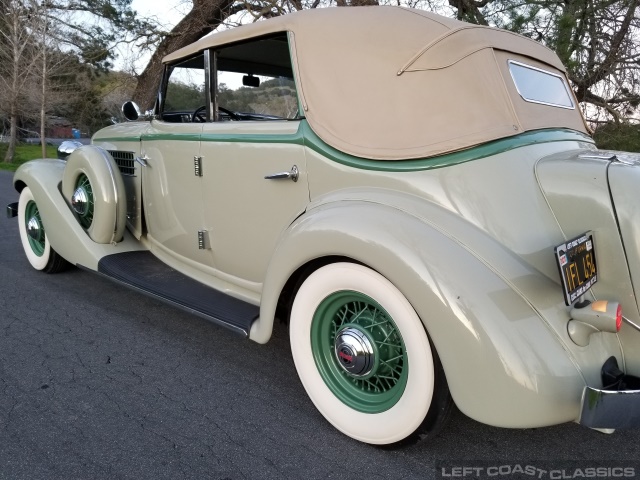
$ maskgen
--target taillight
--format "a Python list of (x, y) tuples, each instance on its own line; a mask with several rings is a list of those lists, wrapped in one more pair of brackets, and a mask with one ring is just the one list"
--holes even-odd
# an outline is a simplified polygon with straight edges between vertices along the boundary
[(622, 323), (622, 312), (621, 305), (619, 304), (616, 311), (616, 330), (619, 331), (621, 327)]

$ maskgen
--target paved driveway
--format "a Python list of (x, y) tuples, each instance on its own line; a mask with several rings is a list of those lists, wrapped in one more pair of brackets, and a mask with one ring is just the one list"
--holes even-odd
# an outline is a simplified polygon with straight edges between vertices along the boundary
[[(282, 479), (436, 479), (435, 462), (446, 462), (446, 478), (465, 472), (452, 468), (484, 462), (486, 466), (530, 463), (543, 469), (564, 467), (568, 459), (583, 467), (592, 459), (608, 468), (639, 456), (640, 431), (604, 435), (573, 424), (541, 429), (509, 430), (483, 426), (457, 412), (447, 430), (434, 441), (394, 450), (376, 448), (350, 440), (331, 427), (313, 407), (298, 379), (291, 360), (286, 328), (279, 326), (271, 343), (264, 346), (243, 340), (211, 324), (78, 269), (53, 276), (31, 270), (19, 244), (17, 219), (0, 218), (0, 479)], [(0, 207), (17, 200), (9, 172), (0, 172)], [(514, 478), (503, 469), (499, 478)]]

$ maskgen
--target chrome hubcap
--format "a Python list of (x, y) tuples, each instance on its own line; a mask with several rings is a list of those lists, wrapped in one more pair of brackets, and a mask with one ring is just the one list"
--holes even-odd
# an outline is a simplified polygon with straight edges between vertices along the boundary
[(88, 195), (86, 191), (83, 187), (78, 187), (73, 194), (71, 200), (72, 206), (74, 210), (78, 215), (83, 216), (88, 213), (89, 207)]
[(41, 241), (43, 233), (43, 231), (39, 221), (37, 217), (33, 216), (28, 220), (27, 225), (27, 233), (29, 237), (36, 241)]
[(357, 377), (362, 377), (368, 375), (372, 370), (375, 364), (375, 354), (373, 346), (370, 340), (363, 332), (356, 328), (350, 327), (345, 327), (336, 335), (335, 353), (338, 363), (343, 369), (351, 375)]

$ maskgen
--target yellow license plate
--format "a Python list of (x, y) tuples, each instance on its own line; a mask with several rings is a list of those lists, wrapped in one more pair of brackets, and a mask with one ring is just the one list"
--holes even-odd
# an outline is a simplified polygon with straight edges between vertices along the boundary
[(585, 234), (554, 248), (555, 255), (559, 269), (564, 292), (566, 305), (572, 305), (594, 285), (597, 281), (597, 268), (595, 250), (593, 239), (593, 235), (585, 233)]

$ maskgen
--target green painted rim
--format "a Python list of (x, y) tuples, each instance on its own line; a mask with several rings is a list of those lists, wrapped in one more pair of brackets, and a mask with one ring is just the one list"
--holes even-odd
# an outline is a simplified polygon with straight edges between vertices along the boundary
[(88, 208), (86, 213), (82, 215), (78, 214), (79, 219), (81, 224), (83, 228), (88, 229), (91, 225), (93, 221), (95, 200), (94, 197), (91, 184), (88, 178), (85, 174), (80, 174), (76, 182), (75, 191), (79, 188), (84, 190), (87, 198), (88, 204)]
[(33, 220), (37, 221), (39, 233), (38, 238), (34, 238), (27, 233), (27, 238), (30, 246), (33, 253), (39, 257), (43, 256), (45, 249), (45, 232), (37, 205), (34, 201), (30, 200), (27, 204), (25, 210), (25, 216), (24, 220), (25, 224), (25, 228), (27, 232), (29, 231), (29, 223)]
[[(332, 294), (323, 300), (314, 313), (311, 326), (311, 344), (314, 361), (323, 380), (332, 393), (347, 406), (362, 413), (381, 413), (393, 407), (403, 395), (407, 382), (409, 365), (405, 346), (399, 329), (389, 314), (373, 299), (361, 293), (352, 291), (341, 291)], [(345, 327), (355, 328), (364, 334), (372, 343), (376, 358), (371, 372), (363, 377), (353, 376), (339, 365), (335, 352), (335, 343), (338, 333)]]

